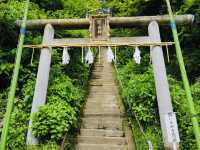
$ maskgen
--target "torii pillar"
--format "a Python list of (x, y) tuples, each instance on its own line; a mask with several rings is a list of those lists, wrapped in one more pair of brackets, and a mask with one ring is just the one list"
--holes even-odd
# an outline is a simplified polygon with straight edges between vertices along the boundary
[[(38, 108), (46, 103), (46, 99), (48, 84), (49, 75), (50, 69), (52, 52), (52, 48), (45, 48), (41, 49), (40, 59), (38, 69), (37, 77), (34, 94), (32, 105), (31, 114), (31, 118), (32, 116), (32, 114), (38, 111)], [(43, 39), (43, 44), (51, 44), (54, 38), (54, 28), (49, 24), (48, 24), (45, 26)], [(27, 145), (37, 145), (39, 142), (37, 138), (35, 138), (33, 134), (31, 129), (32, 125), (32, 119), (30, 119), (29, 123), (29, 127), (27, 135)]]
[[(172, 150), (177, 149), (179, 148), (178, 143), (179, 142), (174, 141), (174, 143), (168, 140), (170, 139), (169, 135), (170, 129), (168, 123), (166, 119), (166, 116), (171, 113), (173, 114), (173, 108), (172, 106), (170, 94), (169, 87), (166, 70), (163, 53), (162, 46), (152, 46), (150, 50), (151, 51), (151, 55), (153, 68), (155, 83), (156, 86), (157, 100), (159, 111), (161, 127), (162, 132), (163, 136), (163, 140), (164, 144), (166, 150)], [(160, 32), (158, 23), (156, 21), (152, 21), (149, 25), (148, 30), (149, 32), (149, 36), (152, 42), (161, 42)], [(174, 122), (175, 126), (175, 130), (177, 127), (177, 122)]]

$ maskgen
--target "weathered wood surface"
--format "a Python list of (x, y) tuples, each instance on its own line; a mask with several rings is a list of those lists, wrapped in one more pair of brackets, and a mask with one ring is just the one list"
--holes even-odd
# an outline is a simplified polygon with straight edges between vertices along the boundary
[(136, 43), (145, 43), (143, 42), (149, 43), (151, 42), (149, 37), (148, 36), (145, 36), (141, 37), (122, 37), (124, 38), (116, 37), (109, 38), (111, 39), (108, 41), (93, 41), (89, 38), (71, 38), (55, 39), (53, 40), (53, 44), (63, 44), (78, 45), (87, 46), (87, 45), (89, 46), (98, 45), (96, 46), (100, 45), (104, 46), (111, 45), (130, 45)]
[[(89, 18), (86, 18), (82, 19), (46, 19), (28, 20), (27, 23), (27, 28), (30, 29), (35, 29), (44, 28), (46, 24), (50, 24), (56, 28), (76, 29), (88, 29), (90, 25), (90, 20)], [(161, 25), (167, 25), (170, 23), (170, 19), (168, 15), (164, 15), (162, 16), (148, 16), (128, 17), (110, 17), (109, 19), (109, 23), (111, 28), (128, 27), (138, 26), (140, 25), (144, 26), (148, 25), (151, 21), (156, 21)], [(189, 14), (187, 15), (179, 15), (175, 17), (176, 23), (179, 25), (184, 25), (191, 24), (194, 20), (194, 16)], [(22, 23), (19, 19), (16, 23), (17, 26), (21, 26), (21, 22)]]

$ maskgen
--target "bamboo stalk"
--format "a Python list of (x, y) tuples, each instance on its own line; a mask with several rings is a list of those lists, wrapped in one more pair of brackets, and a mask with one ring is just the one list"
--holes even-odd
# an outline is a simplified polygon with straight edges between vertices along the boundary
[(173, 12), (171, 7), (170, 0), (166, 0), (167, 5), (168, 9), (168, 12), (170, 17), (171, 27), (173, 35), (173, 36), (175, 43), (177, 58), (179, 65), (183, 82), (187, 99), (189, 111), (190, 111), (192, 126), (193, 124), (193, 130), (196, 140), (197, 149), (200, 150), (200, 130), (197, 115), (197, 113), (195, 109), (195, 104), (194, 104), (192, 95), (188, 78), (183, 57), (181, 48), (179, 40), (178, 33), (176, 25), (176, 20), (175, 20)]
[(9, 93), (8, 98), (7, 106), (5, 115), (3, 124), (3, 128), (1, 136), (0, 150), (5, 150), (6, 148), (7, 138), (10, 122), (11, 115), (13, 108), (15, 96), (17, 84), (19, 73), (20, 66), (22, 54), (24, 41), (25, 35), (26, 25), (27, 15), (28, 17), (29, 4), (30, 0), (26, 0), (26, 2), (24, 10), (24, 15), (21, 28), (19, 42), (18, 41), (18, 46), (16, 54), (16, 60), (13, 75), (12, 79)]

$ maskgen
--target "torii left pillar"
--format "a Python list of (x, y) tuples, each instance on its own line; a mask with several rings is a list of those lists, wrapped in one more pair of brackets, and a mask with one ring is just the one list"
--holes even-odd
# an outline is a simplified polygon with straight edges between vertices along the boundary
[[(41, 51), (39, 65), (38, 70), (37, 77), (34, 94), (32, 105), (31, 113), (31, 117), (33, 113), (38, 111), (38, 108), (46, 103), (46, 99), (48, 84), (49, 75), (50, 69), (52, 52), (52, 48), (42, 48)], [(44, 31), (43, 42), (42, 44), (51, 44), (54, 38), (54, 29), (51, 24), (47, 24), (45, 27)], [(27, 135), (27, 145), (37, 145), (39, 142), (37, 138), (35, 138), (32, 132), (31, 128), (32, 124), (32, 120), (30, 119), (29, 123), (29, 127)]]

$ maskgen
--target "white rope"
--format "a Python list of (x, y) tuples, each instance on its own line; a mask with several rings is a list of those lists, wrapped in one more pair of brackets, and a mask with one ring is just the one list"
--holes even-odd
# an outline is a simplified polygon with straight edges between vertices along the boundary
[(153, 150), (153, 145), (151, 141), (149, 140), (147, 140), (148, 146), (149, 146), (149, 150)]
[(101, 62), (101, 47), (99, 45), (99, 65)]
[(112, 51), (111, 47), (108, 47), (107, 54), (107, 60), (110, 64), (111, 63), (115, 60), (114, 55)]
[(81, 57), (82, 60), (82, 63), (84, 63), (84, 47), (82, 46), (81, 52), (82, 50), (81, 54), (82, 52), (82, 57), (81, 55), (82, 59)]
[(63, 50), (62, 63), (64, 65), (69, 64), (70, 60), (70, 57), (68, 52), (68, 48), (66, 47), (64, 47)]
[(92, 64), (94, 61), (94, 57), (90, 47), (89, 47), (85, 58), (85, 62), (88, 64)]
[(138, 47), (137, 48), (136, 46), (135, 51), (133, 56), (136, 63), (139, 64), (141, 63), (141, 56), (140, 55), (141, 53)]
[(117, 47), (115, 45), (115, 63), (117, 63)]
[(170, 62), (169, 54), (169, 50), (167, 44), (166, 46), (167, 55), (168, 63)]
[(35, 48), (34, 47), (32, 53), (31, 58), (31, 62), (30, 63), (32, 67), (33, 64), (33, 60), (35, 52)]

